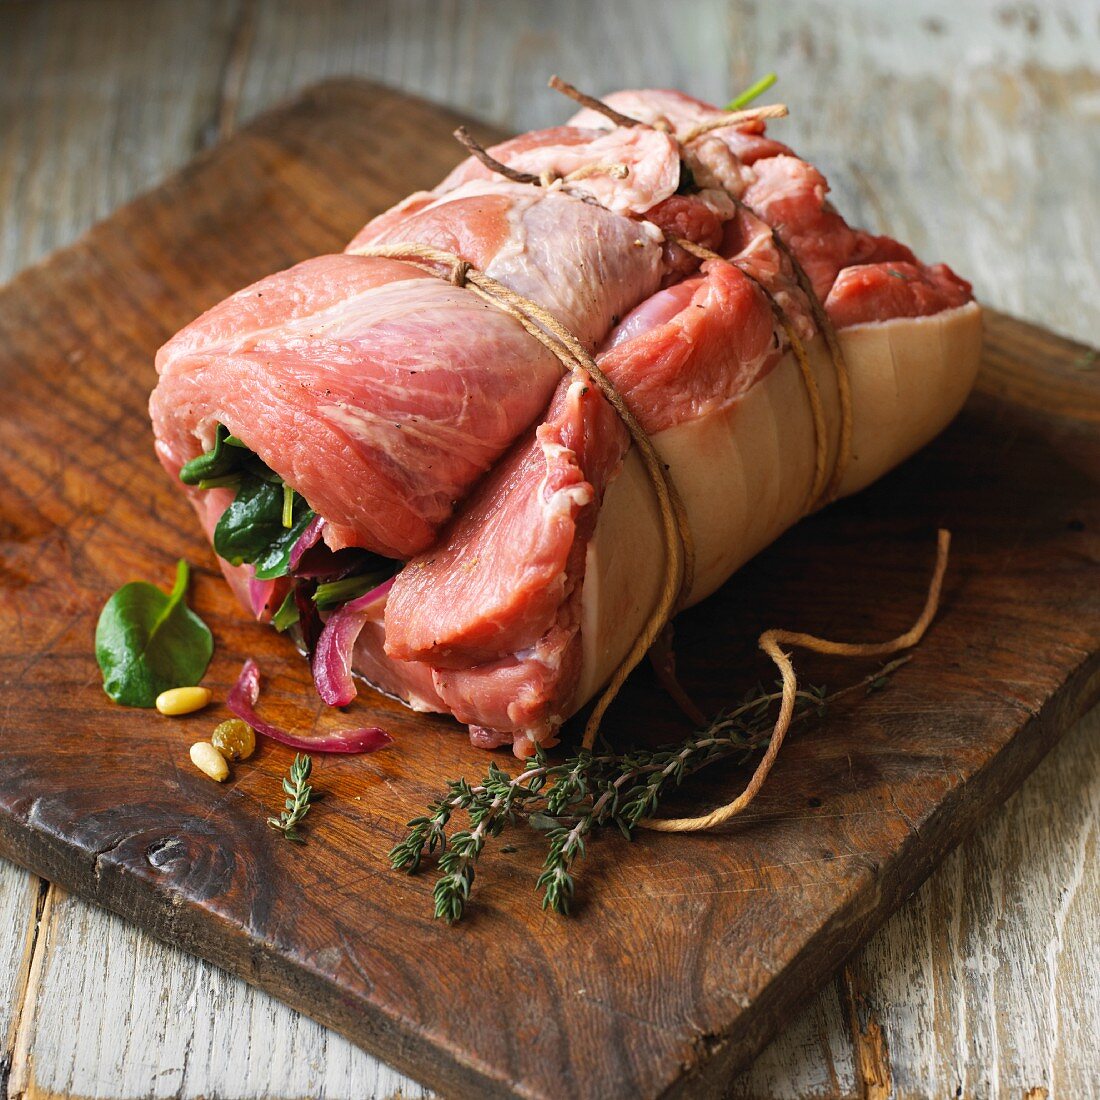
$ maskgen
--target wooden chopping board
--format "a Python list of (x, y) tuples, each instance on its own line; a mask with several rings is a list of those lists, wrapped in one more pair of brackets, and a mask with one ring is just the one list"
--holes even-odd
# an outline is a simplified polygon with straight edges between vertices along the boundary
[[(881, 693), (858, 699), (794, 734), (751, 814), (719, 835), (595, 839), (581, 871), (575, 917), (544, 914), (531, 887), (543, 850), (541, 836), (523, 833), (486, 857), (468, 919), (453, 929), (431, 919), (431, 873), (411, 878), (389, 871), (384, 852), (450, 777), (480, 775), (488, 763), (451, 721), (420, 716), (364, 691), (351, 713), (391, 730), (398, 744), (370, 758), (317, 758), (314, 783), (323, 791), (304, 848), (285, 843), (265, 827), (292, 753), (267, 745), (222, 789), (191, 768), (186, 749), (226, 714), (220, 706), (179, 721), (112, 705), (102, 693), (91, 641), (100, 606), (117, 585), (136, 578), (169, 583), (177, 556), (197, 566), (191, 602), (214, 630), (218, 649), (207, 680), (221, 700), (246, 656), (256, 656), (265, 674), (264, 712), (296, 728), (334, 724), (314, 697), (305, 665), (284, 640), (242, 617), (189, 510), (153, 457), (146, 411), (155, 348), (199, 311), (259, 276), (343, 244), (367, 218), (413, 189), (433, 185), (461, 154), (449, 135), (459, 119), (436, 107), (363, 83), (332, 83), (267, 116), (0, 291), (0, 570), (0, 852), (265, 988), (427, 1083), (460, 1096), (639, 1097), (716, 1094), (981, 817), (1018, 784), (1066, 727), (1100, 696), (1100, 367), (1090, 350), (1004, 316), (991, 316), (980, 388), (944, 437), (870, 490), (806, 521), (678, 623), (678, 656), (687, 687), (714, 711), (772, 672), (752, 643), (762, 628), (778, 625), (862, 641), (891, 637), (907, 627), (923, 600), (937, 525), (950, 526), (956, 539), (940, 617), (913, 659)], [(615, 742), (683, 737), (684, 724), (643, 671), (616, 705), (606, 728)], [(872, 666), (798, 657), (805, 680), (840, 688)], [(745, 781), (732, 767), (691, 785), (684, 797), (709, 806)]]

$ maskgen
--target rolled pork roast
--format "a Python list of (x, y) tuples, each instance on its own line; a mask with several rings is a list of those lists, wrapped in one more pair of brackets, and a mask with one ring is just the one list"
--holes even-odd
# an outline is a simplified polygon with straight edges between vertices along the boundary
[[(437, 273), (375, 253), (389, 246), (422, 245), (452, 253), (552, 315), (587, 349), (651, 439), (685, 505), (696, 564), (688, 604), (702, 599), (806, 512), (819, 452), (810, 397), (793, 345), (803, 345), (821, 399), (829, 465), (837, 459), (842, 421), (836, 365), (819, 322), (826, 315), (840, 344), (851, 388), (850, 451), (836, 494), (856, 492), (926, 443), (956, 415), (974, 381), (981, 349), (981, 315), (968, 284), (943, 265), (926, 266), (899, 242), (850, 227), (828, 202), (825, 177), (753, 121), (691, 133), (723, 112), (675, 91), (615, 92), (605, 102), (643, 125), (622, 126), (587, 108), (565, 126), (524, 134), (491, 149), (491, 157), (538, 182), (508, 180), (471, 156), (431, 192), (417, 193), (370, 221), (340, 255), (319, 256), (246, 287), (192, 322), (160, 349), (151, 409), (158, 456), (173, 478), (225, 438), (296, 502), (294, 541), (283, 554), (225, 551), (220, 565), (249, 613), (293, 629), (311, 653), (318, 688), (329, 703), (350, 700), (352, 673), (417, 710), (450, 713), (486, 748), (509, 743), (520, 757), (554, 741), (561, 724), (596, 694), (631, 648), (654, 606), (669, 564), (652, 486), (619, 415), (583, 376), (572, 373), (514, 317)], [(217, 529), (248, 514), (233, 474), (182, 485), (216, 546), (241, 545)]]

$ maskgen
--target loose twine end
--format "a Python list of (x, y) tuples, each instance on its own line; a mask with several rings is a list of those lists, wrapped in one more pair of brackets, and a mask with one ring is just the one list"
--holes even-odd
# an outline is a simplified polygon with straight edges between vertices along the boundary
[(749, 123), (787, 117), (790, 112), (785, 104), (772, 104), (726, 112), (721, 116), (699, 124), (689, 130), (681, 140), (682, 144), (689, 144), (699, 137), (714, 130), (745, 125)]
[(600, 113), (619, 126), (630, 128), (644, 125), (641, 121), (621, 113), (599, 99), (582, 92), (571, 84), (563, 80), (555, 74), (548, 80), (548, 86), (585, 107)]
[(478, 160), (492, 172), (499, 174), (517, 183), (539, 185), (541, 178), (532, 174), (516, 170), (492, 157), (490, 153), (478, 142), (472, 137), (464, 126), (460, 126), (453, 132), (453, 136)]
[(606, 175), (617, 180), (627, 179), (630, 174), (629, 166), (620, 162), (597, 162), (582, 166), (562, 177), (550, 171), (537, 175), (516, 169), (496, 158), (469, 133), (463, 125), (453, 131), (453, 136), (481, 163), (490, 171), (519, 184), (538, 186), (548, 189), (553, 187), (570, 185), (597, 175)]
[(605, 163), (600, 161), (580, 167), (562, 178), (565, 183), (570, 183), (586, 179), (595, 175), (605, 175), (617, 180), (625, 180), (630, 174), (630, 169), (628, 165), (618, 162)]
[(781, 647), (794, 646), (824, 655), (846, 657), (872, 657), (887, 656), (916, 645), (922, 638), (937, 612), (950, 549), (950, 532), (940, 528), (937, 539), (937, 556), (924, 607), (920, 615), (908, 631), (885, 643), (849, 643), (837, 642), (803, 633), (776, 629), (765, 631), (759, 638), (759, 648), (769, 656), (779, 670), (781, 679), (781, 705), (767, 749), (742, 793), (732, 801), (703, 815), (681, 818), (649, 818), (638, 823), (641, 827), (658, 832), (689, 832), (710, 830), (724, 824), (739, 814), (753, 801), (769, 775), (793, 719), (798, 691), (797, 678), (790, 655)]
[[(721, 115), (693, 127), (679, 142), (685, 145), (713, 130), (785, 117), (790, 113), (785, 104), (771, 104), (723, 112)], [(618, 126), (629, 128), (643, 126), (668, 132), (672, 129), (665, 119), (651, 124), (624, 114), (598, 98), (583, 92), (554, 74), (548, 82), (548, 86), (583, 106), (602, 115)]]

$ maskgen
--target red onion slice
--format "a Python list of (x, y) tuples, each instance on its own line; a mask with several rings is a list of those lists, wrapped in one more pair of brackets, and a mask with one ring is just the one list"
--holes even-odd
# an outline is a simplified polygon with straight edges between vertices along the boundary
[(374, 555), (359, 548), (348, 547), (337, 551), (330, 550), (322, 541), (307, 549), (301, 556), (293, 571), (295, 577), (325, 581), (337, 580), (356, 573), (369, 571)]
[(319, 542), (325, 521), (321, 516), (315, 515), (291, 548), (288, 563), (288, 572), (294, 572), (298, 565), (304, 553)]
[(351, 665), (355, 643), (373, 610), (387, 595), (393, 582), (392, 577), (376, 588), (336, 609), (327, 620), (313, 652), (312, 671), (318, 693), (324, 702), (332, 706), (346, 706), (357, 694), (352, 675)]
[(245, 661), (238, 680), (227, 696), (226, 705), (231, 712), (250, 726), (259, 734), (296, 749), (307, 752), (352, 754), (373, 752), (392, 743), (393, 738), (379, 727), (368, 727), (334, 732), (329, 734), (304, 737), (279, 729), (259, 717), (254, 708), (259, 697), (260, 673), (256, 661), (250, 658)]
[[(275, 580), (259, 580), (250, 575), (248, 579), (248, 590), (249, 600), (253, 614), (259, 620), (269, 605), (275, 585)], [(253, 567), (249, 566), (250, 574)]]
[(307, 656), (311, 660), (324, 625), (313, 597), (317, 585), (308, 580), (298, 580), (294, 587), (294, 599), (298, 614), (298, 625), (301, 636), (301, 642)]

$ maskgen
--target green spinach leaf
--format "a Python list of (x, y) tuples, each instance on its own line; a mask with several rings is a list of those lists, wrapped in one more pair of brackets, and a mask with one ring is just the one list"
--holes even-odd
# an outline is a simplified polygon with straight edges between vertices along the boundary
[(292, 548), (315, 515), (303, 499), (223, 425), (218, 424), (213, 448), (189, 462), (180, 471), (181, 482), (201, 488), (234, 487), (237, 495), (216, 524), (213, 541), (215, 552), (232, 565), (253, 564), (256, 579), (271, 581), (288, 573)]
[(393, 569), (385, 569), (374, 573), (354, 575), (334, 581), (322, 583), (318, 585), (313, 598), (320, 610), (330, 610), (364, 595), (381, 584), (393, 573)]
[(285, 575), (288, 570), (291, 549), (313, 517), (313, 513), (300, 496), (295, 495), (291, 514), (292, 526), (284, 527), (284, 491), (283, 484), (248, 475), (242, 478), (234, 500), (220, 517), (214, 532), (214, 550), (231, 565), (254, 564), (256, 579), (272, 579)]
[(277, 631), (284, 632), (299, 621), (299, 612), (293, 586), (272, 618), (272, 624)]
[(97, 660), (104, 678), (104, 689), (110, 698), (124, 706), (152, 707), (160, 693), (171, 688), (199, 684), (213, 654), (213, 639), (209, 628), (187, 605), (184, 598), (189, 578), (187, 561), (179, 560), (174, 588), (169, 595), (150, 583), (134, 582), (124, 585), (108, 600), (98, 620), (95, 639)]
[(258, 580), (269, 580), (284, 576), (289, 572), (291, 551), (298, 540), (314, 517), (314, 513), (305, 504), (301, 497), (296, 495), (293, 514), (293, 524), (289, 528), (281, 527), (278, 535), (270, 541), (264, 551), (253, 559), (255, 575)]
[(217, 424), (215, 442), (212, 449), (186, 463), (179, 472), (179, 479), (185, 484), (194, 485), (215, 480), (231, 479), (244, 471), (252, 454), (237, 437), (230, 435), (228, 428), (222, 424)]

